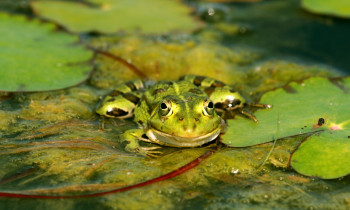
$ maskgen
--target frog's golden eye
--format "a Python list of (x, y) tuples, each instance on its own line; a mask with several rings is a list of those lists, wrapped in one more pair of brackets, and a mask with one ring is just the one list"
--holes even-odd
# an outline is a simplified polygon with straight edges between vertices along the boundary
[(203, 114), (207, 116), (209, 115), (213, 115), (214, 113), (214, 103), (212, 101), (208, 100), (206, 100), (205, 102), (204, 100), (203, 109)]
[(163, 101), (160, 105), (159, 107), (159, 111), (160, 115), (165, 116), (170, 116), (172, 113), (172, 106), (171, 102), (167, 101)]

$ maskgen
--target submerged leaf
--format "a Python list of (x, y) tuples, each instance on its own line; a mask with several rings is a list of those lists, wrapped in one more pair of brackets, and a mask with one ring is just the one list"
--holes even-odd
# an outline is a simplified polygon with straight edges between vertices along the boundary
[(307, 10), (311, 12), (320, 14), (331, 15), (341, 17), (350, 18), (350, 1), (348, 0), (325, 1), (315, 0), (302, 0), (302, 7)]
[(37, 14), (46, 19), (52, 20), (66, 28), (70, 31), (75, 33), (86, 32), (114, 33), (120, 31), (133, 31), (140, 30), (147, 33), (164, 33), (175, 30), (186, 31), (190, 31), (199, 27), (199, 24), (187, 15), (191, 12), (191, 9), (178, 1), (166, 0), (130, 0), (126, 1), (110, 0), (89, 0), (84, 4), (78, 2), (60, 1), (34, 1), (31, 5)]
[(11, 16), (0, 12), (0, 54), (2, 59), (0, 59), (0, 91), (40, 91), (61, 89), (78, 84), (87, 79), (91, 70), (91, 66), (87, 63), (93, 54), (86, 50), (81, 46), (76, 46), (77, 37), (62, 33), (52, 33), (53, 29), (55, 28), (53, 24), (43, 24), (36, 20), (30, 21), (26, 20), (24, 16)]

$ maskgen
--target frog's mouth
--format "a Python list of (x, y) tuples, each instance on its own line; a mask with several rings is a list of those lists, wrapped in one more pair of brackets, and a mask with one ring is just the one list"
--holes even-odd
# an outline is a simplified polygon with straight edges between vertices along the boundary
[(146, 132), (146, 134), (152, 142), (162, 145), (168, 146), (179, 147), (195, 147), (200, 146), (213, 140), (220, 134), (222, 130), (221, 126), (218, 127), (218, 128), (207, 134), (195, 137), (184, 137), (172, 135), (163, 132), (152, 128), (148, 128)]

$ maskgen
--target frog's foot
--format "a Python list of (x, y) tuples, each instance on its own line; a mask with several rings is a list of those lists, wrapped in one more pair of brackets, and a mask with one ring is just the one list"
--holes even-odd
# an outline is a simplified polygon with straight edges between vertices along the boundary
[(105, 129), (104, 126), (104, 117), (101, 117), (99, 120), (99, 130), (102, 131)]
[(132, 130), (126, 131), (122, 136), (122, 141), (126, 143), (125, 150), (132, 153), (136, 153), (147, 157), (159, 157), (157, 156), (163, 153), (159, 151), (153, 151), (162, 148), (158, 146), (148, 147), (141, 147), (139, 143), (139, 141), (151, 142), (147, 137), (143, 135), (144, 133), (142, 129), (134, 129)]
[(102, 116), (99, 120), (99, 131), (109, 131), (112, 129), (105, 129), (105, 125), (104, 127), (105, 123), (104, 125), (105, 118), (103, 117)]
[(214, 110), (222, 117), (220, 118), (226, 119), (230, 119), (230, 117), (228, 114), (227, 116), (228, 112), (232, 115), (232, 110), (225, 109), (221, 109), (217, 108)]
[(238, 112), (247, 117), (251, 119), (256, 123), (258, 123), (258, 120), (255, 115), (250, 112), (250, 111), (243, 108), (241, 108), (237, 109)]
[(262, 104), (250, 103), (246, 103), (243, 108), (238, 108), (237, 111), (241, 114), (251, 119), (256, 123), (258, 123), (258, 119), (256, 117), (247, 107), (251, 108), (266, 109), (272, 108), (272, 105), (268, 104)]
[(163, 153), (159, 151), (152, 151), (155, 150), (162, 148), (160, 147), (154, 146), (156, 147), (139, 147), (139, 154), (143, 154), (142, 155), (147, 157), (156, 158), (161, 157), (159, 156)]
[(162, 153), (163, 152), (157, 151), (153, 151), (158, 149), (162, 148), (157, 146), (153, 147), (141, 147), (138, 143), (136, 144), (128, 144), (125, 148), (126, 151), (139, 154), (146, 157), (150, 157), (155, 158), (159, 157)]
[[(140, 147), (139, 149), (144, 151), (142, 152), (143, 151), (139, 151), (139, 153), (145, 153), (144, 156), (152, 157), (157, 158), (155, 157), (159, 157), (160, 153), (161, 154), (163, 153), (159, 151), (152, 151), (155, 150), (163, 148), (159, 146), (155, 146), (151, 147)], [(138, 140), (150, 143), (152, 143), (152, 142), (145, 134), (140, 137), (138, 137)]]
[(251, 103), (247, 103), (246, 106), (251, 107), (259, 108), (263, 109), (267, 109), (272, 108), (272, 105), (268, 104), (261, 104)]
[(245, 107), (238, 108), (234, 107), (229, 107), (225, 109), (226, 111), (224, 112), (222, 112), (221, 116), (224, 120), (225, 118), (227, 114), (226, 115), (227, 111), (229, 113), (229, 117), (228, 119), (230, 119), (238, 113), (246, 117), (251, 119), (256, 123), (258, 123), (258, 121), (254, 114), (252, 114), (250, 110), (245, 108)]
[(144, 141), (145, 142), (152, 143), (152, 142), (144, 133), (141, 137), (137, 136), (138, 140)]

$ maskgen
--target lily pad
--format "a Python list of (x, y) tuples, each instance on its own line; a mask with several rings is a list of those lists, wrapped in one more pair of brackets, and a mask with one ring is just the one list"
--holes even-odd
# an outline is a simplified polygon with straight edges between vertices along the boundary
[(329, 15), (347, 18), (350, 18), (350, 1), (346, 0), (329, 1), (311, 0), (302, 0), (302, 7), (307, 10), (314, 13)]
[(72, 86), (80, 83), (87, 79), (91, 70), (91, 67), (88, 62), (92, 56), (91, 52), (86, 50), (81, 46), (77, 45), (78, 37), (58, 32), (53, 33), (55, 26), (52, 24), (47, 24), (41, 23), (37, 20), (28, 21), (24, 16), (17, 16), (0, 13), (0, 54), (2, 59), (0, 59), (0, 91), (39, 91), (60, 89)]
[(319, 177), (325, 179), (332, 179), (344, 176), (350, 174), (350, 164), (348, 164), (350, 157), (350, 129), (338, 131), (330, 132), (326, 131), (318, 135), (312, 135), (305, 141), (299, 147), (291, 157), (291, 166), (297, 171), (305, 175), (310, 176)]
[(126, 1), (108, 0), (89, 0), (84, 3), (64, 1), (34, 1), (31, 5), (35, 12), (40, 16), (46, 19), (51, 20), (63, 26), (69, 31), (76, 33), (87, 32), (112, 33), (120, 31), (133, 31), (140, 30), (146, 33), (165, 33), (171, 31), (190, 31), (199, 27), (199, 23), (189, 16), (191, 9), (178, 1), (168, 0), (130, 0)]
[(350, 155), (350, 94), (350, 78), (348, 77), (341, 80), (329, 80), (325, 78), (316, 77), (306, 80), (301, 83), (292, 82), (289, 86), (272, 91), (266, 94), (262, 97), (261, 102), (273, 104), (272, 110), (260, 110), (255, 113), (259, 120), (258, 124), (246, 119), (240, 117), (234, 120), (230, 120), (228, 130), (224, 136), (222, 142), (233, 147), (244, 147), (264, 143), (276, 139), (303, 134), (308, 134), (309, 136), (297, 149), (294, 153), (291, 159), (291, 166), (300, 173), (309, 176), (314, 176), (329, 179), (341, 177), (350, 174), (350, 168), (348, 162)]
[(236, 119), (228, 121), (228, 130), (223, 136), (222, 142), (232, 147), (246, 147), (271, 141), (275, 139), (325, 130), (329, 130), (334, 123), (340, 123), (350, 119), (350, 102), (349, 98), (350, 78), (345, 79), (336, 86), (332, 82), (325, 78), (316, 77), (304, 81), (301, 83), (292, 82), (288, 86), (266, 93), (259, 102), (273, 105), (272, 109), (260, 110), (254, 113), (260, 122), (255, 124), (252, 120), (240, 117)]

